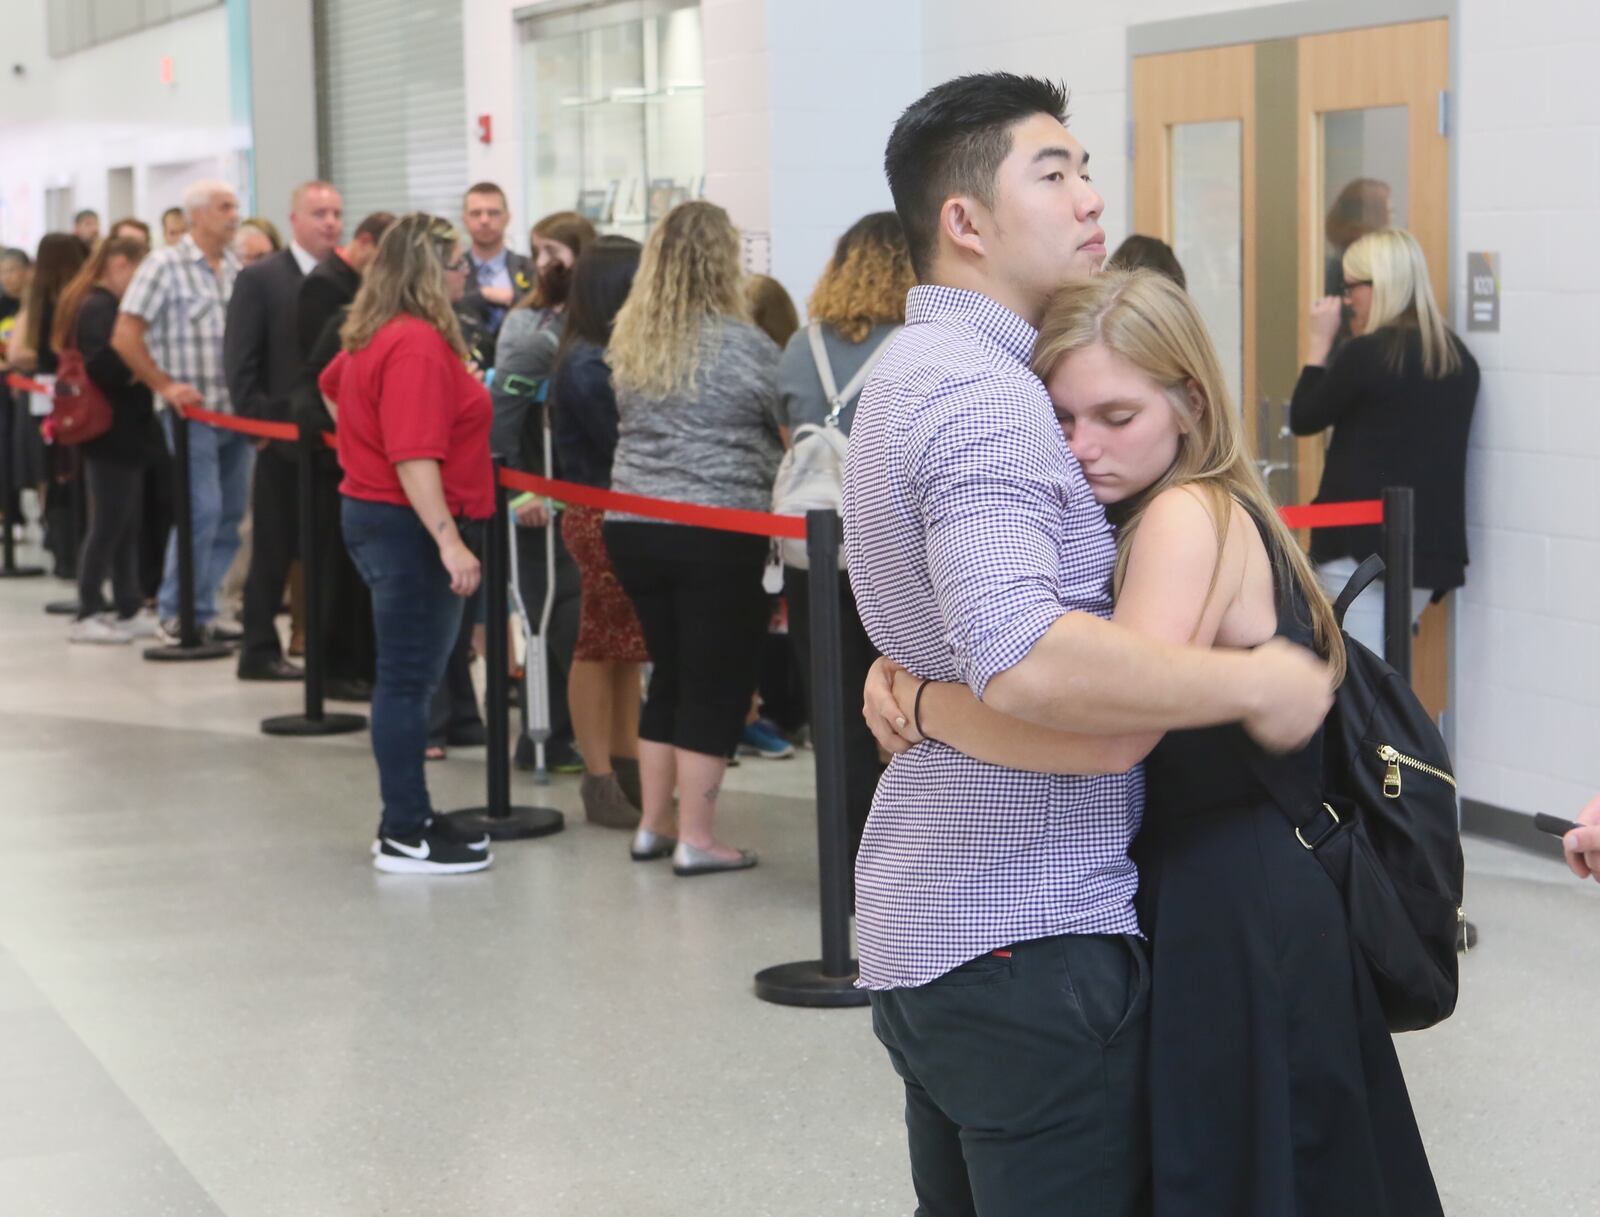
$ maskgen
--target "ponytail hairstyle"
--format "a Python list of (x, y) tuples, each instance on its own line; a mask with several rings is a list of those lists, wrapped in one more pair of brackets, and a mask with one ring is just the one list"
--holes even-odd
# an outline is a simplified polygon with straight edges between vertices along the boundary
[(129, 237), (113, 237), (99, 243), (94, 252), (80, 268), (62, 292), (56, 307), (50, 339), (52, 344), (58, 351), (64, 348), (70, 340), (80, 308), (90, 292), (104, 275), (111, 257), (123, 257), (133, 266), (137, 266), (149, 251), (145, 242)]

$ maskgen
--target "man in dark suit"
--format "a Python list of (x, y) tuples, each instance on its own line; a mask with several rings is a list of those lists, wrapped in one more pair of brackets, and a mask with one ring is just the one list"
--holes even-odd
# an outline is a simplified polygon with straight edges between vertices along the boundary
[[(340, 522), (339, 485), (343, 475), (335, 452), (329, 447), (316, 453), (314, 488), (319, 525), (315, 539), (315, 577), (310, 583), (319, 605), (326, 670), (325, 695), (334, 700), (369, 701), (375, 674), (376, 648), (369, 592), (345, 550)], [(340, 350), (339, 330), (381, 239), (396, 218), (389, 212), (376, 212), (362, 219), (348, 245), (332, 252), (302, 282), (298, 296), (297, 325), (303, 371), (294, 398), (294, 421), (331, 433), (335, 424), (321, 397), (316, 378)]]
[[(224, 371), (236, 410), (243, 416), (277, 422), (290, 422), (292, 397), (303, 367), (297, 324), (298, 299), (303, 280), (338, 244), (343, 230), (342, 201), (336, 187), (314, 180), (298, 186), (290, 199), (290, 246), (241, 271), (229, 303), (224, 344)], [(244, 591), (243, 636), (237, 675), (244, 680), (295, 680), (303, 678), (302, 670), (284, 659), (276, 625), (292, 561), (298, 556), (299, 521), (297, 467), (294, 445), (274, 443), (264, 448), (257, 462), (252, 500), (252, 553)]]
[(503, 239), (510, 219), (505, 192), (494, 182), (480, 182), (469, 188), (464, 197), (463, 218), (471, 243), (468, 259), (470, 269), (466, 292), (457, 309), (475, 336), (480, 362), (485, 368), (492, 367), (494, 341), (504, 317), (514, 303), (532, 288), (535, 274), (531, 258), (508, 249)]

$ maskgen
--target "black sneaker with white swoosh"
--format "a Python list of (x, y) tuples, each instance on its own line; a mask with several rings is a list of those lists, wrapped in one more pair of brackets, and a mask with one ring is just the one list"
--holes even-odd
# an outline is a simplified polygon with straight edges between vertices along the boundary
[(433, 827), (413, 837), (379, 836), (373, 858), (374, 868), (385, 873), (419, 875), (464, 874), (487, 870), (493, 861), (493, 853), (487, 849), (487, 841), (462, 841)]

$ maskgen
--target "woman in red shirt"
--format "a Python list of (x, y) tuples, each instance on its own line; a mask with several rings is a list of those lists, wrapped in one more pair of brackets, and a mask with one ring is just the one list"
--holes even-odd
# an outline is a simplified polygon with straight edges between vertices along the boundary
[(492, 413), (489, 395), (471, 367), (452, 305), (464, 292), (468, 267), (451, 224), (420, 212), (401, 218), (384, 236), (341, 331), (342, 351), (320, 376), (320, 388), (337, 413), (344, 539), (352, 559), (371, 591), (378, 655), (370, 730), (384, 807), (373, 859), (377, 870), (405, 874), (467, 873), (486, 869), (492, 861), (487, 838), (463, 841), (434, 819), (423, 770), (431, 700), (459, 630), (465, 601), (479, 587), (480, 564), (463, 537), (495, 509), (489, 436)]

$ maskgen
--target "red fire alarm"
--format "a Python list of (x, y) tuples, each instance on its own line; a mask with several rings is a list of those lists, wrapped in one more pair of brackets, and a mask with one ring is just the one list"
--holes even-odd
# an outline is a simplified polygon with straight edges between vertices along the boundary
[(159, 60), (159, 79), (161, 84), (170, 86), (174, 83), (175, 77), (174, 64), (171, 56), (161, 56)]
[(482, 114), (477, 117), (478, 139), (480, 143), (487, 145), (492, 143), (492, 117), (488, 114)]

